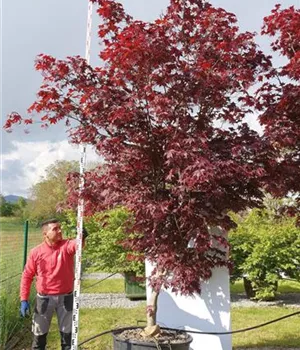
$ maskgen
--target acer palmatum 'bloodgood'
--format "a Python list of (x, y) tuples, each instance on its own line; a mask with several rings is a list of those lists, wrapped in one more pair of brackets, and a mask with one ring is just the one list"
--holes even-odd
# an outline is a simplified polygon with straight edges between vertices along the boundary
[[(225, 252), (227, 247), (225, 236), (213, 235), (208, 227), (219, 226), (225, 231), (233, 225), (227, 211), (238, 211), (260, 204), (266, 182), (270, 180), (280, 152), (269, 137), (260, 136), (245, 123), (244, 119), (254, 108), (256, 102), (248, 90), (271, 69), (271, 61), (255, 46), (253, 33), (239, 33), (234, 15), (200, 0), (171, 0), (165, 14), (155, 21), (150, 23), (134, 20), (126, 14), (121, 4), (110, 0), (98, 0), (98, 13), (101, 18), (98, 34), (105, 46), (100, 55), (103, 65), (93, 68), (78, 56), (61, 60), (42, 54), (36, 59), (36, 68), (43, 74), (43, 83), (38, 93), (38, 98), (29, 109), (29, 113), (38, 113), (45, 126), (64, 120), (68, 127), (72, 119), (80, 123), (70, 126), (69, 134), (71, 142), (92, 144), (105, 161), (104, 170), (87, 172), (84, 193), (86, 215), (117, 205), (125, 206), (135, 215), (134, 231), (141, 234), (127, 237), (124, 247), (141, 253), (156, 266), (149, 281), (154, 291), (154, 301), (162, 286), (187, 295), (201, 291), (201, 281), (209, 279), (214, 268), (228, 265)], [(70, 178), (70, 202), (77, 205), (78, 193), (74, 187), (78, 174)], [(155, 324), (156, 305), (148, 305), (148, 325)], [(7, 128), (22, 121), (20, 114), (12, 113), (6, 124)], [(31, 118), (22, 120), (27, 124), (32, 122)], [(189, 242), (193, 242), (193, 249), (189, 248)]]
[(293, 196), (299, 202), (300, 180), (299, 176), (300, 164), (300, 10), (293, 7), (286, 9), (281, 9), (278, 4), (270, 15), (264, 19), (264, 26), (261, 33), (275, 38), (272, 44), (272, 49), (279, 52), (285, 59), (285, 64), (281, 67), (272, 67), (262, 78), (263, 83), (261, 87), (257, 92), (256, 105), (260, 113), (259, 119), (261, 124), (264, 128), (264, 134), (269, 143), (277, 150), (279, 150), (281, 155), (268, 184), (268, 190), (279, 196), (283, 196), (290, 192)]

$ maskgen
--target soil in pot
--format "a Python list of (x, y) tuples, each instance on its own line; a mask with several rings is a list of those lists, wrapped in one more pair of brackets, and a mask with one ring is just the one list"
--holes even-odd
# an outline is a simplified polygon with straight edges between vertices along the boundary
[(113, 332), (114, 344), (114, 350), (151, 350), (155, 349), (168, 350), (189, 350), (189, 346), (192, 341), (192, 337), (188, 334), (184, 332), (178, 331), (179, 332), (173, 331), (162, 330), (160, 335), (153, 338), (145, 338), (140, 334), (143, 329), (139, 328), (137, 329), (121, 330), (117, 330)]

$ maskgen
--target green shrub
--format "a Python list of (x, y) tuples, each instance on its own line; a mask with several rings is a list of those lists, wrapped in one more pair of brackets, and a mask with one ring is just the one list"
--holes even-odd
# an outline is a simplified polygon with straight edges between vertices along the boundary
[(300, 229), (296, 226), (296, 222), (294, 218), (274, 215), (273, 211), (266, 209), (254, 209), (243, 217), (236, 215), (231, 216), (237, 224), (237, 228), (230, 231), (229, 236), (229, 240), (231, 244), (231, 257), (234, 263), (234, 268), (232, 276), (233, 280), (240, 277), (245, 276), (250, 280), (255, 293), (255, 299), (269, 300), (274, 298), (276, 294), (278, 282), (283, 273), (291, 277), (298, 279), (300, 278)]
[[(134, 272), (139, 276), (144, 276), (145, 272), (144, 261), (138, 261), (143, 259), (130, 250), (126, 249), (122, 246), (122, 242), (127, 234), (135, 237), (136, 233), (128, 232), (128, 228), (133, 219), (126, 209), (121, 207), (95, 214), (93, 216), (84, 218), (84, 225), (89, 233), (83, 255), (83, 264), (93, 270), (113, 273)], [(74, 236), (77, 230), (73, 231), (76, 226), (76, 214), (70, 211), (67, 214), (68, 221), (63, 223), (63, 229), (70, 235)]]

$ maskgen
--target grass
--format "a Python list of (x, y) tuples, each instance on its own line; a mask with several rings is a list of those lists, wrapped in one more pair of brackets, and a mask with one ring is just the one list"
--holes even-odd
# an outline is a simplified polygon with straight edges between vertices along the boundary
[(0, 298), (0, 309), (1, 307), (0, 316), (1, 325), (0, 330), (0, 344), (5, 344), (7, 340), (13, 335), (16, 330), (20, 328), (19, 321), (19, 316), (16, 307), (17, 303), (19, 306), (19, 302), (18, 293), (14, 290), (10, 289), (8, 293), (1, 289)]
[(124, 279), (119, 278), (121, 279), (108, 279), (104, 280), (104, 281), (87, 279), (88, 280), (82, 280), (81, 285), (81, 292), (84, 293), (124, 293)]
[[(85, 340), (101, 332), (111, 329), (128, 325), (138, 325), (137, 320), (145, 320), (145, 316), (146, 304), (132, 309), (118, 309), (116, 308), (112, 309), (108, 308), (98, 309), (83, 309), (80, 313), (80, 328), (81, 326), (79, 341)], [(112, 338), (110, 334), (94, 340), (84, 345), (82, 349), (91, 349), (112, 350)], [(48, 349), (58, 349), (59, 341), (57, 332), (56, 331), (52, 333), (53, 338), (52, 339), (55, 345)], [(92, 327), (88, 327), (86, 326), (92, 322)], [(57, 327), (55, 323), (54, 329)], [(49, 337), (49, 345), (51, 340)], [(144, 326), (144, 323), (140, 324)]]
[[(269, 347), (274, 348), (278, 346), (289, 348), (290, 347), (300, 347), (299, 335), (300, 323), (300, 316), (295, 316), (290, 318), (283, 320), (276, 324), (272, 324), (262, 328), (247, 332), (233, 335), (233, 344), (234, 348), (241, 347)], [(145, 320), (145, 304), (136, 308), (130, 309), (109, 309), (105, 308), (99, 309), (81, 309), (80, 314), (80, 323), (79, 342), (87, 339), (101, 332), (122, 326), (131, 325), (138, 325), (138, 321)], [(240, 329), (259, 324), (294, 312), (300, 309), (273, 307), (267, 308), (238, 308), (232, 309), (231, 318), (232, 316), (232, 330)], [(89, 342), (84, 345), (81, 349), (87, 349), (112, 350), (112, 339), (111, 335), (105, 335)], [(48, 345), (47, 349), (52, 350), (59, 349), (59, 334), (56, 319), (53, 319), (51, 328), (48, 339)], [(27, 338), (27, 344), (23, 343), (19, 350), (26, 345), (29, 346), (30, 340), (31, 339)], [(140, 322), (139, 325), (143, 326), (144, 323)]]
[[(279, 283), (278, 288), (278, 292), (281, 293), (300, 293), (300, 282), (288, 280), (280, 280)], [(244, 293), (244, 289), (242, 280), (237, 280), (234, 284), (230, 284), (230, 290), (232, 294), (239, 294)]]
[(282, 280), (280, 281), (279, 282), (279, 286), (278, 291), (281, 293), (300, 293), (300, 282), (293, 281), (287, 280)]
[[(4, 344), (21, 330), (24, 325), (30, 328), (31, 322), (31, 318), (21, 318), (19, 312), (20, 307), (19, 288), (15, 288), (14, 286), (10, 286), (4, 292), (2, 289), (0, 296), (0, 350)], [(36, 293), (35, 288), (32, 288), (30, 299), (30, 305), (33, 306)]]
[[(300, 330), (300, 316), (298, 315), (281, 321), (277, 323), (266, 326), (262, 328), (244, 333), (233, 335), (233, 343), (234, 347), (268, 347), (272, 348), (278, 346), (283, 347), (300, 347), (299, 328)], [(237, 308), (231, 310), (232, 324), (232, 328), (233, 330), (256, 325), (300, 310), (299, 308), (267, 307), (265, 308)]]

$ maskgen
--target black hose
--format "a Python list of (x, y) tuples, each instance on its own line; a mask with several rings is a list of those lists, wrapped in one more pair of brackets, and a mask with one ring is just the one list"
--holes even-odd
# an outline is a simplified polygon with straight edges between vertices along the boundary
[(18, 274), (8, 277), (0, 281), (0, 283), (4, 282), (8, 280), (18, 276), (22, 274), (23, 273), (18, 273)]
[[(216, 335), (223, 335), (234, 334), (248, 331), (263, 327), (268, 325), (296, 315), (300, 314), (300, 311), (298, 311), (291, 314), (287, 315), (281, 317), (264, 323), (254, 326), (233, 331), (221, 332), (202, 332), (189, 330), (186, 332), (191, 333), (197, 334)], [(179, 331), (179, 329), (172, 328), (168, 328), (160, 327), (163, 329), (175, 331)]]
[(93, 284), (88, 286), (84, 288), (83, 289), (84, 292), (85, 290), (90, 288), (107, 279), (117, 274), (118, 273), (113, 273), (104, 278), (99, 280)]
[(141, 328), (138, 326), (127, 326), (129, 327), (125, 327), (113, 329), (102, 332), (85, 340), (78, 344), (78, 346), (80, 346), (94, 339), (107, 334), (112, 333), (112, 332), (117, 330), (124, 331), (130, 329), (136, 329)]

